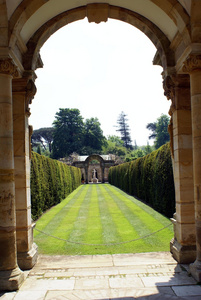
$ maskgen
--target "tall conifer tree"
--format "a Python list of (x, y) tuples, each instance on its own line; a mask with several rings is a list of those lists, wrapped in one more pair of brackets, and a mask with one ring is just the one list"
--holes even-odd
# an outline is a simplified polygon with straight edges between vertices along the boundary
[(132, 141), (130, 135), (130, 128), (129, 128), (127, 115), (122, 111), (119, 116), (117, 120), (117, 124), (118, 129), (116, 131), (120, 132), (121, 139), (124, 143), (124, 145), (127, 149), (132, 148)]

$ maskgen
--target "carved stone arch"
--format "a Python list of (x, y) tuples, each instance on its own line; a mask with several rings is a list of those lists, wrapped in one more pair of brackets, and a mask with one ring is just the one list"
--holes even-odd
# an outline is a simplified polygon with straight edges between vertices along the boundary
[[(155, 25), (150, 21), (141, 15), (127, 9), (122, 8), (114, 6), (109, 6), (109, 13), (108, 17), (112, 19), (123, 21), (137, 28), (145, 34), (152, 42), (155, 46), (158, 54), (160, 58), (160, 63), (165, 70), (168, 67), (172, 67), (175, 65), (174, 56), (173, 52), (170, 47), (171, 43), (162, 31)], [(85, 18), (87, 15), (86, 5), (63, 13), (53, 18), (43, 25), (30, 39), (27, 44), (27, 51), (24, 55), (23, 60), (24, 68), (28, 70), (35, 70), (40, 64), (40, 58), (39, 53), (40, 49), (50, 36), (58, 30), (64, 26), (68, 24)]]
[[(14, 32), (20, 32), (23, 27), (29, 18), (46, 3), (50, 1), (48, 0), (37, 0), (33, 1), (27, 0), (23, 0), (17, 7), (12, 15), (10, 19), (10, 35)], [(152, 2), (166, 13), (170, 18), (176, 25), (178, 28), (179, 32), (183, 32), (184, 24), (190, 24), (189, 20), (189, 16), (185, 8), (181, 4), (178, 0), (168, 0), (164, 1), (158, 0), (150, 0), (150, 2)], [(105, 1), (107, 5), (109, 1)], [(122, 8), (123, 6), (123, 2), (125, 1), (122, 1)], [(12, 38), (16, 38), (14, 35)], [(93, 4), (93, 0), (91, 3)], [(81, 5), (78, 6), (81, 7)]]
[(104, 178), (105, 164), (104, 160), (100, 155), (96, 154), (91, 154), (93, 155), (90, 155), (86, 158), (85, 163), (85, 169), (86, 179), (86, 183), (88, 183), (89, 169), (89, 165), (90, 161), (95, 160), (99, 161), (100, 165), (101, 175), (101, 182), (104, 183)]

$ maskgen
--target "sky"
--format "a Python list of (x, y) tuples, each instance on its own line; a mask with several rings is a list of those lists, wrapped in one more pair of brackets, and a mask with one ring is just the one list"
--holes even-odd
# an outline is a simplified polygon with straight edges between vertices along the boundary
[(37, 77), (36, 81), (37, 93), (31, 105), (31, 116), (29, 122), (34, 130), (44, 127), (51, 127), (59, 108), (78, 108), (84, 120), (94, 117), (98, 117), (104, 136), (120, 134), (116, 131), (117, 119), (122, 111), (127, 115), (131, 138), (139, 146), (154, 143), (147, 138), (151, 132), (146, 129), (146, 125), (151, 122), (155, 122), (162, 114), (168, 115), (170, 103), (163, 94), (161, 68), (152, 64), (156, 49), (150, 40), (140, 31), (134, 27), (124, 22), (110, 19), (107, 23), (90, 23), (86, 19), (69, 24), (51, 36), (43, 46), (40, 53), (45, 67), (36, 71)]

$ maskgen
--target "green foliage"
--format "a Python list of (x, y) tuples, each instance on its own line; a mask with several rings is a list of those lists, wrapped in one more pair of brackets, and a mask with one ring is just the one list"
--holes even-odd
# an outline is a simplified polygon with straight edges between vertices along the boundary
[(53, 152), (53, 158), (58, 158), (65, 157), (69, 155), (74, 152), (78, 152), (81, 148), (83, 144), (83, 134), (84, 126), (83, 119), (80, 114), (80, 112), (78, 109), (60, 108), (59, 112), (57, 112), (55, 117), (56, 119), (53, 123), (54, 128), (53, 145), (52, 144)]
[[(41, 146), (44, 151), (48, 151), (47, 150), (51, 153), (52, 148), (53, 136), (54, 128), (50, 127), (46, 128), (41, 128), (37, 130), (34, 130), (31, 138), (32, 146), (34, 147)], [(42, 153), (36, 152), (40, 154)]]
[(68, 166), (62, 163), (40, 155), (32, 151), (31, 172), (31, 197), (32, 213), (32, 217), (35, 221), (45, 211), (54, 205), (59, 203), (74, 190), (80, 185), (81, 181), (81, 172), (79, 168)]
[[(108, 184), (90, 184), (82, 185), (72, 193), (63, 201), (49, 210), (37, 221), (34, 236), (36, 242), (42, 254), (73, 255), (102, 254), (125, 253), (130, 253), (160, 251), (169, 251), (169, 242), (173, 236), (172, 224), (169, 220), (148, 206), (133, 197), (128, 195), (115, 187)], [(159, 232), (148, 237), (148, 235), (170, 224), (170, 226)], [(37, 231), (37, 229), (59, 238), (64, 240), (56, 239)], [(134, 240), (128, 243), (123, 242)], [(65, 240), (71, 241), (67, 243)]]
[(117, 122), (118, 126), (117, 124), (118, 129), (115, 131), (119, 131), (121, 136), (121, 140), (123, 141), (124, 145), (125, 148), (130, 149), (132, 148), (132, 143), (130, 135), (130, 129), (128, 123), (127, 115), (122, 111), (118, 118)]
[(86, 121), (84, 123), (83, 143), (82, 151), (81, 149), (82, 154), (89, 155), (101, 151), (102, 147), (105, 144), (106, 140), (101, 129), (100, 125), (101, 125), (97, 118), (89, 118), (91, 119), (86, 119)]
[(154, 138), (155, 140), (154, 144), (156, 149), (157, 149), (169, 141), (170, 139), (168, 131), (169, 117), (166, 115), (162, 114), (157, 120), (156, 122), (147, 124), (146, 128), (152, 131), (152, 133), (149, 137), (149, 139), (150, 139)]
[(68, 156), (75, 151), (81, 155), (89, 155), (94, 153), (101, 152), (102, 148), (106, 142), (103, 132), (100, 126), (100, 123), (97, 118), (92, 118), (88, 119), (84, 122), (79, 110), (78, 109), (60, 108), (60, 111), (56, 113), (56, 119), (53, 123), (54, 128), (53, 145), (52, 144), (53, 150), (52, 158), (63, 158)]
[(169, 142), (161, 147), (157, 150), (143, 157), (124, 164), (110, 168), (109, 173), (109, 182), (114, 185), (120, 188), (131, 195), (136, 196), (145, 201), (155, 209), (166, 216), (171, 217), (175, 211), (175, 194), (174, 185), (170, 147)]

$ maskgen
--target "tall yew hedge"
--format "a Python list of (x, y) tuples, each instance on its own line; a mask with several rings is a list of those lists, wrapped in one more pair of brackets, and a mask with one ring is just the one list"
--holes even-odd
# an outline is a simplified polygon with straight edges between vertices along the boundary
[(79, 168), (68, 166), (56, 160), (51, 159), (40, 155), (32, 151), (31, 172), (31, 197), (32, 217), (34, 221), (45, 211), (49, 208), (59, 203), (65, 198), (74, 190), (80, 185), (81, 181), (81, 172)]
[(172, 217), (172, 216), (175, 211), (175, 195), (173, 174), (171, 156), (170, 147), (169, 142), (161, 147), (157, 150), (148, 155), (130, 162), (109, 168), (109, 182), (114, 185), (128, 193), (141, 199), (154, 208), (154, 209), (168, 217)]

